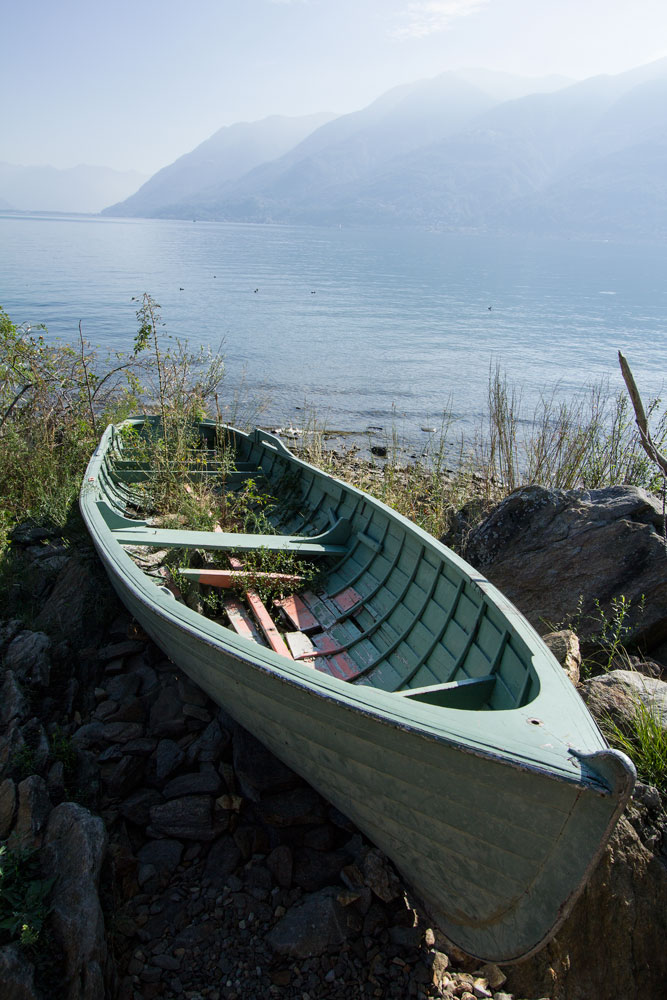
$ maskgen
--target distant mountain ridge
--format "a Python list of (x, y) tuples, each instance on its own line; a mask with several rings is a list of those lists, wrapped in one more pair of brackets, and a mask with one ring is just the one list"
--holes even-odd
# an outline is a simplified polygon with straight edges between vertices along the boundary
[[(154, 174), (141, 188), (120, 204), (108, 207), (103, 214), (110, 215), (139, 216), (164, 215), (166, 208), (174, 202), (183, 202), (192, 197), (196, 198), (214, 185), (238, 179), (257, 165), (281, 156), (303, 139), (335, 116), (329, 112), (301, 117), (272, 116), (255, 123), (240, 123), (222, 128), (194, 149)], [(185, 214), (176, 217), (189, 217), (186, 209)]]
[[(244, 125), (243, 156), (231, 156), (236, 126), (222, 130), (190, 154), (156, 174), (135, 196), (107, 210), (105, 214), (257, 222), (426, 226), (436, 228), (576, 234), (607, 236), (622, 233), (640, 236), (667, 236), (667, 59), (615, 76), (599, 76), (577, 83), (554, 79), (531, 81), (479, 71), (446, 74), (392, 89), (361, 111), (331, 119), (307, 131), (278, 154), (261, 159), (263, 147), (258, 139), (265, 122)], [(206, 168), (201, 168), (202, 150), (206, 152)]]
[(117, 171), (110, 168), (82, 165), (67, 169), (58, 169), (51, 166), (24, 166), (0, 162), (0, 205), (4, 210), (65, 212), (98, 214), (113, 199), (127, 198), (145, 179), (145, 175), (135, 171)]

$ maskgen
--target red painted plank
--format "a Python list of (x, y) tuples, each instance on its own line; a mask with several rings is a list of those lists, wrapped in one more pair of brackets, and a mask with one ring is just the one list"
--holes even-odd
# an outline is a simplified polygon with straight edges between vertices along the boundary
[(246, 598), (260, 627), (273, 650), (283, 656), (293, 660), (292, 655), (277, 629), (258, 593), (252, 589), (247, 591)]
[[(325, 654), (324, 659), (329, 673), (341, 679), (348, 680), (360, 673), (360, 668), (347, 654), (333, 636), (325, 632), (320, 635), (314, 636), (312, 641), (319, 655)], [(317, 669), (322, 669), (320, 662), (316, 662)]]
[(350, 587), (330, 598), (342, 612), (347, 612), (362, 601), (362, 596), (351, 587)]
[(241, 603), (232, 599), (228, 599), (225, 603), (225, 609), (231, 625), (238, 634), (263, 644), (261, 637), (252, 620)]
[(296, 594), (282, 599), (274, 601), (274, 606), (281, 608), (293, 626), (300, 632), (308, 632), (318, 628), (319, 624), (316, 618), (301, 599)]

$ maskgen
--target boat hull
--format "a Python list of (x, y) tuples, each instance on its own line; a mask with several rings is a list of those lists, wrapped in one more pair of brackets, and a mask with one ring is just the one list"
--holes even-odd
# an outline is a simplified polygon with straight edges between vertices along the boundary
[[(121, 601), (162, 650), (221, 706), (350, 818), (393, 862), (442, 930), (459, 947), (478, 958), (503, 964), (533, 954), (555, 933), (594, 866), (631, 791), (634, 777), (630, 761), (599, 742), (571, 754), (561, 766), (551, 765), (550, 732), (537, 731), (529, 711), (518, 721), (524, 726), (511, 754), (485, 738), (487, 729), (517, 726), (516, 713), (465, 712), (432, 706), (366, 686), (353, 686), (286, 659), (240, 638), (164, 595), (132, 562), (95, 512), (96, 493), (89, 488), (82, 493), (82, 510), (100, 556)], [(97, 469), (93, 460), (86, 482), (96, 481)], [(546, 746), (541, 760), (536, 748)]]

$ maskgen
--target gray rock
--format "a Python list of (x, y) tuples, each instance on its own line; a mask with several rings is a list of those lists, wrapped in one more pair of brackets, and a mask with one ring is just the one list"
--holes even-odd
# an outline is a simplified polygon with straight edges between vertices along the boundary
[(98, 659), (102, 662), (107, 662), (115, 659), (129, 656), (141, 652), (145, 649), (145, 643), (139, 640), (127, 639), (107, 645), (98, 649), (97, 654)]
[(39, 844), (51, 810), (51, 802), (49, 798), (46, 783), (39, 775), (31, 775), (18, 784), (18, 809), (12, 839), (24, 847)]
[(292, 878), (293, 883), (308, 892), (312, 892), (338, 882), (341, 870), (350, 860), (350, 856), (344, 850), (327, 852), (318, 851), (307, 847), (302, 847), (294, 855)]
[(155, 751), (151, 759), (153, 771), (158, 784), (162, 784), (185, 759), (185, 753), (174, 740), (167, 739), (163, 739), (159, 741)]
[(162, 790), (162, 794), (166, 799), (183, 796), (189, 794), (208, 794), (217, 795), (222, 786), (222, 780), (212, 764), (203, 764), (201, 771), (180, 775), (167, 783)]
[(2, 984), (2, 994), (3, 1000), (39, 1000), (40, 995), (36, 991), (34, 981), (34, 967), (18, 944), (11, 944), (0, 947), (0, 984)]
[(103, 738), (106, 743), (126, 743), (143, 737), (144, 729), (140, 723), (136, 722), (111, 722), (103, 724)]
[(303, 959), (321, 955), (327, 951), (338, 947), (345, 941), (349, 933), (345, 909), (337, 900), (337, 891), (331, 887), (310, 895), (297, 905), (291, 907), (267, 935), (267, 942), (276, 953), (292, 958)]
[(120, 703), (134, 697), (138, 692), (141, 685), (141, 677), (135, 673), (121, 674), (107, 678), (103, 683), (103, 687), (107, 694), (108, 698)]
[[(569, 622), (576, 612), (582, 594), (581, 617), (574, 627), (587, 653), (601, 630), (600, 613), (594, 601), (598, 598), (603, 613), (610, 619), (613, 613), (610, 601), (622, 595), (631, 603), (626, 642), (642, 643), (649, 649), (667, 638), (667, 577), (664, 572), (666, 554), (662, 533), (662, 513), (660, 504), (642, 490), (632, 487), (611, 487), (606, 489), (562, 491), (533, 486), (519, 489), (502, 502), (470, 535), (463, 555), (483, 572), (525, 615), (540, 632), (546, 624)], [(646, 597), (645, 610), (640, 612), (642, 594)]]
[(202, 795), (194, 795), (172, 800), (153, 806), (150, 810), (150, 826), (148, 830), (149, 836), (179, 839), (208, 841), (215, 839), (216, 834), (212, 820), (212, 800), (210, 796)]
[(592, 714), (600, 721), (609, 718), (622, 728), (626, 728), (635, 720), (638, 702), (655, 712), (661, 718), (663, 727), (667, 729), (667, 683), (634, 671), (624, 670), (614, 670), (581, 683), (580, 692)]
[(122, 816), (130, 822), (138, 826), (145, 826), (149, 823), (150, 817), (150, 809), (162, 801), (162, 796), (158, 790), (150, 788), (142, 788), (132, 793), (124, 800), (120, 806), (120, 812)]
[(149, 732), (158, 736), (165, 736), (180, 735), (184, 729), (184, 721), (182, 707), (175, 684), (162, 689), (150, 710), (149, 723)]
[(550, 632), (542, 636), (543, 640), (556, 659), (561, 665), (572, 682), (575, 686), (579, 683), (580, 677), (581, 657), (579, 641), (573, 630), (565, 629), (554, 632)]
[(37, 616), (35, 624), (51, 634), (58, 633), (67, 636), (72, 642), (89, 640), (92, 613), (99, 607), (99, 586), (86, 563), (72, 556), (58, 575), (50, 595)]
[(42, 852), (42, 863), (46, 876), (55, 876), (56, 880), (52, 893), (52, 907), (48, 923), (64, 959), (67, 984), (67, 1000), (97, 1000), (105, 995), (104, 977), (107, 963), (107, 953), (103, 916), (97, 892), (101, 867), (106, 852), (107, 840), (103, 821), (75, 803), (65, 802), (56, 807), (50, 815)]
[(21, 689), (13, 671), (6, 669), (0, 692), (0, 723), (3, 728), (8, 728), (13, 720), (24, 720), (29, 712), (29, 704)]
[(93, 747), (103, 745), (105, 741), (105, 729), (104, 724), (100, 721), (96, 721), (80, 726), (73, 734), (71, 740), (73, 747), (78, 750), (87, 750)]
[(51, 666), (50, 652), (51, 648), (51, 642), (48, 636), (43, 632), (23, 631), (10, 643), (4, 657), (5, 667), (13, 672), (19, 681), (35, 686), (44, 687), (48, 686)]
[(284, 888), (288, 888), (292, 885), (293, 865), (293, 855), (291, 850), (288, 845), (282, 844), (273, 849), (268, 856), (266, 860), (267, 867), (277, 884)]
[(214, 719), (191, 744), (187, 752), (187, 759), (189, 763), (201, 762), (199, 763), (209, 762), (216, 763), (222, 756), (229, 745), (231, 740), (230, 734), (220, 726), (219, 721)]
[(10, 778), (5, 778), (0, 784), (0, 841), (7, 838), (11, 830), (16, 812), (18, 799), (15, 782)]
[(137, 857), (141, 864), (153, 865), (156, 870), (172, 873), (180, 863), (183, 852), (183, 845), (180, 841), (172, 839), (160, 839), (147, 842), (138, 852)]
[(206, 876), (220, 885), (225, 884), (226, 879), (241, 865), (243, 858), (242, 853), (232, 837), (225, 834), (213, 843), (208, 855), (205, 870)]
[(127, 797), (143, 780), (146, 769), (146, 762), (141, 756), (126, 755), (119, 760), (103, 778), (107, 793), (110, 797), (115, 799)]
[(0, 622), (0, 654), (4, 649), (19, 633), (22, 629), (23, 625), (21, 619), (12, 619)]

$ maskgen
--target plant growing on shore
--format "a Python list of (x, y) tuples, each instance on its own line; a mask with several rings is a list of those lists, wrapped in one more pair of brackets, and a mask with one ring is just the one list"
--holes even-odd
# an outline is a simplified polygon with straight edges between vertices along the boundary
[(43, 932), (43, 925), (49, 911), (48, 898), (55, 879), (42, 877), (39, 861), (39, 852), (32, 848), (15, 849), (2, 842), (0, 846), (0, 945), (17, 941), (23, 946), (32, 948), (37, 945)]
[(602, 728), (611, 745), (625, 752), (634, 762), (641, 781), (655, 786), (663, 792), (667, 794), (667, 730), (658, 707), (653, 704), (647, 704), (637, 696), (634, 700), (633, 714), (627, 725), (621, 726), (608, 715), (602, 722)]

